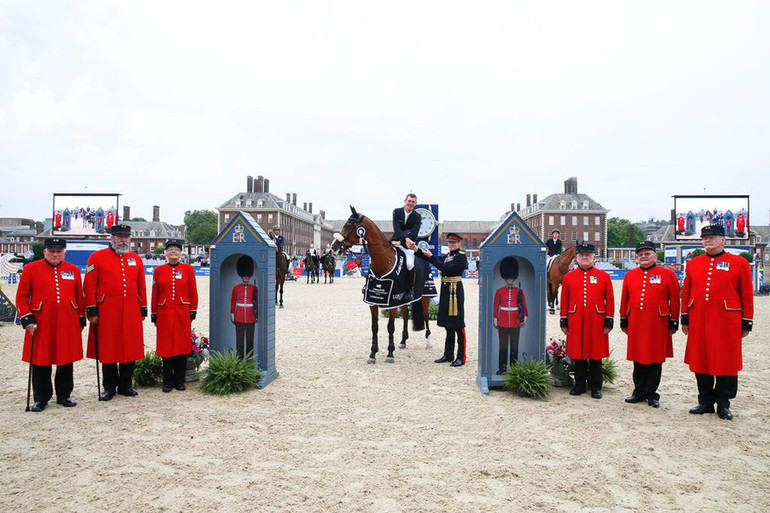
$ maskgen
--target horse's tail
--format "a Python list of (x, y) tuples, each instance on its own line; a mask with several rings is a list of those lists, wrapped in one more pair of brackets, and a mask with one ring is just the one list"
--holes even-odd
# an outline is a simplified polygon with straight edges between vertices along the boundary
[(422, 303), (422, 299), (418, 299), (418, 300), (411, 303), (412, 310), (411, 314), (412, 320), (412, 330), (416, 332), (425, 330), (425, 314)]

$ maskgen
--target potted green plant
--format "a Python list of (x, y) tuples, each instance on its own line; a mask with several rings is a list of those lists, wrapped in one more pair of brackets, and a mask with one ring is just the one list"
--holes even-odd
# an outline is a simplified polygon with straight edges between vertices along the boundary
[(504, 388), (517, 392), (520, 397), (530, 397), (541, 399), (548, 397), (550, 390), (551, 381), (548, 367), (544, 362), (533, 359), (523, 362), (519, 361), (509, 366), (503, 376), (504, 380)]
[(571, 386), (575, 383), (570, 373), (574, 372), (574, 364), (571, 358), (567, 354), (564, 340), (557, 340), (552, 338), (550, 343), (546, 348), (546, 363), (549, 367), (550, 373), (551, 384), (558, 387)]
[(256, 388), (262, 376), (262, 371), (256, 367), (252, 351), (248, 353), (244, 359), (234, 351), (229, 351), (222, 353), (214, 351), (209, 354), (208, 367), (201, 371), (202, 378), (201, 385), (201, 390), (207, 393), (218, 395), (227, 395), (234, 393), (241, 392), (250, 388)]

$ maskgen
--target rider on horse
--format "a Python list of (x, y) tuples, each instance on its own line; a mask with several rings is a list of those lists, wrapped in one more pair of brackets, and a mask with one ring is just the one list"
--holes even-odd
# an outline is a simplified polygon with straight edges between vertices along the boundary
[(279, 225), (275, 225), (272, 230), (269, 234), (269, 236), (275, 243), (277, 247), (279, 252), (283, 254), (287, 264), (287, 269), (289, 260), (288, 255), (284, 252), (285, 237), (281, 234), (281, 230)]
[(391, 243), (401, 249), (406, 256), (407, 281), (408, 285), (404, 298), (407, 301), (412, 301), (414, 290), (414, 252), (406, 247), (411, 243), (417, 240), (421, 225), (422, 219), (420, 215), (415, 209), (417, 198), (414, 193), (409, 193), (405, 198), (403, 208), (396, 208), (393, 212), (393, 228), (394, 234), (391, 238)]

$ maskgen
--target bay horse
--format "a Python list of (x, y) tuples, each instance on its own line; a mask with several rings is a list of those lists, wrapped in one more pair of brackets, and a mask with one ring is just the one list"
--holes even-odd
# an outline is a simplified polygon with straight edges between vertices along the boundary
[[(288, 262), (286, 257), (279, 247), (276, 247), (276, 267), (275, 286), (276, 302), (279, 306), (279, 308), (283, 308), (283, 290), (284, 284), (288, 270)], [(280, 296), (278, 295), (280, 290)]]
[[(370, 273), (376, 278), (384, 276), (392, 270), (396, 263), (398, 249), (394, 247), (372, 220), (363, 215), (356, 212), (355, 208), (351, 206), (351, 215), (339, 233), (334, 234), (335, 241), (331, 249), (339, 254), (343, 254), (353, 246), (362, 244), (370, 256)], [(409, 337), (407, 326), (409, 315), (408, 304), (395, 308), (386, 308), (389, 312), (387, 328), (388, 334), (388, 351), (385, 362), (394, 363), (394, 339), (396, 310), (400, 310), (403, 321), (402, 339), (400, 345), (402, 349), (406, 347), (406, 341)], [(422, 295), (419, 301), (413, 302), (413, 331), (421, 331), (427, 328), (426, 339), (430, 334), (427, 322), (430, 297)], [(372, 343), (371, 350), (367, 363), (372, 364), (376, 363), (376, 354), (379, 350), (378, 341), (379, 306), (369, 305), (371, 316)]]
[(570, 265), (575, 258), (576, 254), (577, 245), (575, 244), (560, 254), (553, 258), (547, 273), (547, 299), (550, 314), (555, 314), (555, 306), (558, 302), (558, 292), (564, 276), (569, 270)]
[(304, 259), (304, 266), (307, 273), (307, 279), (306, 283), (320, 283), (319, 270), (319, 264), (317, 256), (311, 255), (308, 250)]
[(333, 283), (334, 274), (336, 269), (336, 263), (334, 257), (331, 253), (325, 253), (321, 258), (321, 267), (323, 271), (324, 277), (324, 283), (327, 284), (327, 276), (330, 284)]

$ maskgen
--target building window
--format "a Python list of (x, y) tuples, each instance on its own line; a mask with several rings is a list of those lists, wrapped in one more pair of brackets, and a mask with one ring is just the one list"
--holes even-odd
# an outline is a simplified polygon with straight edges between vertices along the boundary
[(224, 221), (225, 223), (229, 222), (230, 216), (229, 214), (225, 214), (224, 217)]
[(250, 199), (249, 198), (246, 202), (246, 206), (250, 208), (251, 206), (252, 208), (252, 200)]
[(576, 200), (572, 200), (571, 203), (571, 209), (577, 209), (577, 202)]
[(566, 209), (566, 200), (561, 200), (559, 204), (559, 208), (562, 209)]
[(571, 239), (572, 241), (576, 241), (577, 239), (577, 232), (573, 232), (575, 231), (571, 232)]
[(590, 209), (589, 208), (589, 202), (588, 200), (584, 200), (582, 204), (582, 208), (586, 210)]
[(600, 216), (596, 216), (595, 219), (595, 224), (596, 226), (600, 226), (601, 224), (601, 218)]
[(261, 200), (261, 199), (257, 201), (257, 207), (260, 208), (264, 206), (264, 200)]
[(600, 233), (598, 232), (596, 232), (594, 237), (596, 242), (599, 242), (601, 240)]
[(584, 241), (588, 241), (589, 239), (589, 233), (587, 232), (583, 232), (583, 239)]
[(257, 222), (260, 223), (262, 222), (262, 214), (257, 214)]
[(273, 214), (268, 214), (268, 223), (270, 223), (270, 225), (273, 221)]
[(577, 226), (578, 224), (577, 216), (572, 216), (572, 224), (573, 226)]
[(564, 226), (566, 225), (566, 216), (560, 216), (561, 225)]
[(551, 215), (549, 217), (549, 225), (553, 226), (554, 222), (554, 217), (555, 216)]
[(584, 226), (588, 226), (589, 224), (589, 218), (588, 216), (584, 216), (583, 220), (583, 224)]

